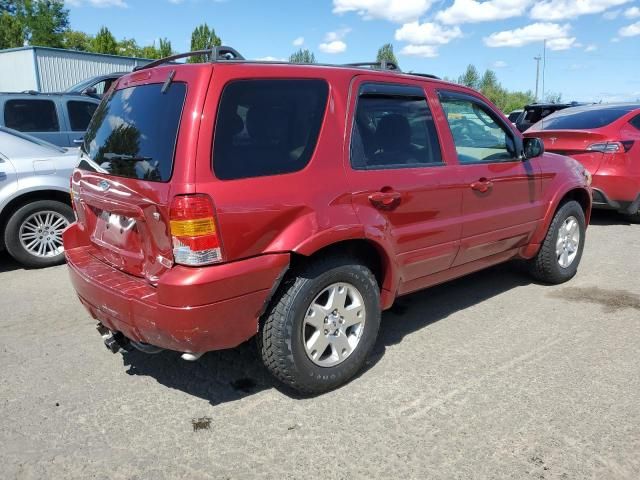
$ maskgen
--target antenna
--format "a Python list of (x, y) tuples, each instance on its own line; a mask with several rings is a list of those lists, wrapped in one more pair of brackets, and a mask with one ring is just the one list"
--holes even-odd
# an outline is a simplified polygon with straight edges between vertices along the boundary
[(539, 78), (540, 62), (543, 58), (539, 55), (533, 58), (536, 62), (536, 73), (535, 90), (534, 103), (538, 101), (538, 94), (539, 90), (538, 88), (539, 82)]

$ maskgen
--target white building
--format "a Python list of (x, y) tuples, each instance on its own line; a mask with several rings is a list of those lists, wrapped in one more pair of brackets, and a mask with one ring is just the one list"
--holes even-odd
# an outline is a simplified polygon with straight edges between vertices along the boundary
[(0, 92), (19, 92), (31, 90), (42, 92), (57, 92), (62, 91), (86, 79), (94, 76), (116, 72), (128, 72), (138, 65), (144, 65), (152, 61), (147, 59), (92, 53), (45, 47), (30, 47), (0, 50)]

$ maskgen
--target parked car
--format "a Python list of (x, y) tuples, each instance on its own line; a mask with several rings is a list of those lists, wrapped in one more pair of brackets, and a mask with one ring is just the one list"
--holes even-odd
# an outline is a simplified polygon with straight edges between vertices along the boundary
[(115, 81), (127, 73), (128, 72), (115, 72), (109, 74), (101, 75), (89, 78), (65, 90), (65, 93), (84, 95), (86, 95), (101, 99), (104, 93), (106, 93)]
[(99, 99), (77, 94), (69, 94), (29, 92), (25, 93), (0, 93), (0, 126), (23, 132), (62, 147), (77, 147), (81, 142), (89, 122), (99, 103)]
[(575, 101), (570, 103), (536, 103), (525, 106), (523, 111), (517, 119), (516, 122), (516, 127), (520, 132), (524, 132), (536, 123), (555, 112), (563, 109), (581, 105), (584, 105)]
[(628, 103), (626, 104), (599, 104), (565, 109), (550, 116), (543, 122), (539, 122), (527, 131), (526, 136), (537, 137), (542, 139), (548, 151), (572, 157), (583, 164), (593, 177), (593, 203), (595, 207), (615, 210), (626, 215), (632, 222), (640, 222), (640, 103)]
[(65, 149), (20, 132), (0, 127), (0, 250), (6, 249), (15, 260), (28, 267), (44, 267), (64, 262), (62, 231), (75, 219), (70, 203), (69, 186), (71, 173), (77, 162), (77, 149)]
[(257, 63), (215, 55), (212, 63), (162, 66), (163, 59), (118, 80), (113, 95), (98, 108), (81, 148), (81, 160), (72, 177), (73, 202), (78, 220), (63, 233), (71, 280), (82, 303), (99, 326), (111, 351), (132, 346), (148, 353), (168, 349), (184, 353), (183, 359), (194, 360), (207, 351), (234, 347), (256, 336), (264, 364), (280, 381), (304, 393), (323, 392), (343, 384), (361, 369), (376, 340), (382, 310), (390, 308), (397, 297), (515, 258), (526, 259), (535, 277), (546, 283), (563, 283), (575, 275), (582, 253), (592, 200), (585, 169), (572, 158), (544, 154), (540, 140), (523, 138), (497, 108), (473, 89), (423, 76), (351, 67)]
[(510, 122), (514, 125), (515, 125), (517, 120), (523, 112), (525, 110), (520, 109), (518, 110), (514, 110), (509, 113), (507, 117)]

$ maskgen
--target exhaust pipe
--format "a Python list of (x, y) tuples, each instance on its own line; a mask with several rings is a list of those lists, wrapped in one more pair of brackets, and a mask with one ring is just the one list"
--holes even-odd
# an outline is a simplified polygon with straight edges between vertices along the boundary
[(114, 333), (103, 337), (106, 348), (115, 354), (122, 350), (127, 348), (129, 343), (128, 339), (120, 332)]

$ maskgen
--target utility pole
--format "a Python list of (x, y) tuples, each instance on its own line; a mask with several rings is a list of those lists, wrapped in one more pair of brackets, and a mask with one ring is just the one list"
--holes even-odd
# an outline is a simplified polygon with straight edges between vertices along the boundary
[(536, 76), (535, 91), (534, 102), (537, 102), (538, 98), (539, 73), (540, 67), (540, 62), (543, 58), (539, 55), (533, 58), (536, 62)]

